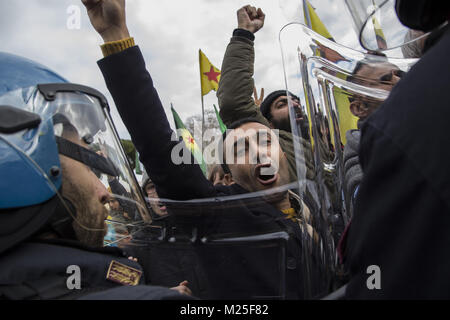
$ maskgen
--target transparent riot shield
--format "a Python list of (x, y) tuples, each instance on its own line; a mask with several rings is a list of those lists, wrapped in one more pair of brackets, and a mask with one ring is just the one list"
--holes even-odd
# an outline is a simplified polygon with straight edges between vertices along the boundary
[[(296, 154), (312, 154), (314, 167), (312, 175), (298, 175), (300, 194), (307, 195), (315, 203), (311, 206), (311, 226), (319, 233), (321, 242), (309, 241), (303, 252), (303, 278), (310, 280), (305, 285), (305, 291), (310, 298), (320, 297), (324, 292), (343, 284), (346, 280), (341, 266), (338, 262), (337, 247), (344, 228), (351, 219), (353, 204), (362, 175), (358, 157), (360, 126), (382, 103), (393, 87), (416, 60), (389, 58), (384, 55), (376, 55), (360, 52), (340, 45), (321, 36), (302, 24), (294, 23), (285, 26), (280, 33), (280, 42), (282, 53), (287, 91), (299, 96), (302, 112), (298, 113), (292, 106), (290, 111), (292, 132), (295, 142)], [(297, 156), (297, 168), (304, 168), (304, 158)]]
[[(273, 189), (250, 193), (238, 186), (219, 186), (216, 197), (183, 201), (159, 198), (148, 198), (148, 201), (163, 204), (167, 209), (167, 213), (164, 217), (149, 224), (133, 235), (131, 241), (123, 248), (128, 254), (137, 258), (143, 267), (147, 280), (152, 284), (172, 287), (185, 280), (195, 296), (205, 299), (304, 299), (302, 271), (302, 247), (305, 236), (299, 218), (281, 212), (273, 204), (273, 194), (280, 194), (291, 198), (292, 202), (307, 209), (307, 205), (290, 190), (297, 188), (297, 182)], [(243, 192), (233, 195), (227, 195), (231, 189)], [(309, 235), (314, 236), (309, 227)]]
[[(162, 187), (169, 195), (176, 185), (179, 190), (190, 189), (186, 194), (176, 192), (174, 197), (186, 197), (193, 189), (198, 198), (186, 202), (160, 198), (144, 180), (142, 184), (149, 196), (146, 200), (161, 216), (139, 234), (135, 234), (127, 249), (143, 263), (156, 284), (168, 286), (186, 280), (191, 283), (194, 294), (202, 298), (215, 299), (305, 299), (304, 282), (311, 280), (302, 277), (303, 251), (309, 252), (323, 241), (318, 231), (311, 226), (311, 211), (316, 210), (312, 193), (305, 195), (299, 191), (298, 179), (290, 174), (304, 177), (313, 175), (312, 156), (303, 156), (303, 150), (298, 150), (298, 157), (305, 160), (301, 166), (296, 166), (291, 132), (272, 130), (261, 120), (247, 122), (227, 131), (225, 140), (220, 134), (218, 143), (213, 143), (211, 152), (223, 158), (214, 164), (225, 171), (225, 163), (234, 181), (204, 185), (208, 182), (200, 171), (193, 177), (193, 170), (200, 169), (189, 163), (180, 169), (180, 179), (176, 181), (159, 181), (155, 191)], [(316, 267), (308, 275), (318, 277), (319, 273)], [(186, 146), (182, 140), (176, 145)], [(151, 176), (152, 167), (146, 168)], [(184, 176), (192, 177), (184, 180)], [(311, 246), (311, 241), (317, 245)]]
[[(420, 46), (428, 34), (409, 29), (400, 22), (395, 11), (395, 0), (344, 0), (352, 17), (355, 30), (358, 35), (361, 46), (367, 50), (372, 51), (380, 51), (391, 50), (390, 57), (394, 54), (392, 50), (399, 47), (407, 48), (407, 45), (412, 45), (417, 44)], [(407, 51), (401, 50), (405, 53)]]
[[(207, 299), (303, 299), (307, 296), (304, 291), (305, 283), (312, 281), (303, 275), (319, 278), (319, 268), (313, 267), (309, 273), (302, 272), (306, 252), (312, 257), (312, 251), (324, 242), (319, 231), (312, 227), (315, 209), (314, 195), (299, 194), (299, 182), (290, 182), (290, 166), (281, 145), (282, 134), (278, 135), (265, 124), (250, 122), (253, 128), (240, 132), (238, 127), (228, 134), (223, 150), (232, 158), (226, 162), (235, 174), (230, 185), (211, 185), (195, 163), (181, 167), (179, 181), (160, 180), (169, 192), (174, 186), (199, 190), (197, 199), (182, 201), (151, 196), (144, 201), (142, 188), (137, 183), (108, 112), (106, 99), (94, 89), (72, 84), (44, 84), (34, 87), (18, 89), (0, 96), (0, 104), (38, 115), (41, 121), (34, 127), (0, 135), (2, 155), (18, 162), (22, 166), (12, 167), (7, 182), (28, 175), (40, 188), (27, 188), (23, 184), (8, 186), (3, 180), (1, 206), (18, 207), (5, 195), (12, 187), (27, 191), (27, 205), (42, 203), (52, 197), (59, 200), (62, 206), (58, 212), (58, 221), (72, 227), (76, 233), (76, 239), (92, 247), (119, 246), (129, 256), (135, 257), (144, 268), (145, 279), (151, 284), (175, 287), (185, 280), (195, 296)], [(297, 169), (299, 177), (311, 176), (312, 166), (303, 165)], [(233, 145), (235, 137), (237, 145), (236, 150), (228, 150), (229, 142)], [(298, 151), (299, 160), (307, 158)], [(183, 178), (190, 169), (190, 179)]]

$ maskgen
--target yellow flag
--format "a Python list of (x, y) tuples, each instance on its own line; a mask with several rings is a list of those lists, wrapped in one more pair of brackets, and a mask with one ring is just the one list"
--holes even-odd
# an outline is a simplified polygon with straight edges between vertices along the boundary
[(341, 142), (346, 146), (346, 132), (352, 129), (357, 129), (358, 118), (351, 113), (350, 108), (350, 103), (347, 95), (338, 88), (334, 86), (333, 90), (335, 101), (336, 107), (338, 112), (338, 116), (339, 130), (341, 138)]
[(201, 50), (199, 50), (200, 75), (201, 79), (201, 91), (203, 96), (212, 90), (217, 91), (220, 79), (221, 74), (220, 70), (215, 67), (209, 60)]
[(307, 8), (309, 15), (309, 20), (311, 21), (308, 21), (306, 11), (305, 14), (305, 20), (309, 25), (309, 23), (312, 25), (308, 26), (314, 31), (318, 33), (324, 37), (330, 40), (334, 41), (333, 37), (331, 35), (316, 13), (314, 9), (308, 0), (304, 0), (306, 3)]

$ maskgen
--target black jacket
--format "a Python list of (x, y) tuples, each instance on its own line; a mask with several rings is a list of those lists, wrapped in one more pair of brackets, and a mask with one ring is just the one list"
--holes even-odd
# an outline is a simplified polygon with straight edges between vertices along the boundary
[[(205, 178), (199, 166), (195, 164), (174, 164), (171, 158), (172, 149), (179, 143), (170, 127), (162, 105), (150, 76), (146, 69), (142, 55), (138, 47), (133, 47), (107, 57), (98, 62), (109, 90), (114, 100), (120, 115), (128, 130), (149, 176), (155, 184), (159, 197), (177, 200), (184, 200), (242, 194), (248, 192), (238, 185), (216, 187)], [(285, 215), (268, 203), (262, 202), (250, 206), (244, 200), (231, 210), (226, 206), (200, 206), (193, 210), (192, 217), (200, 230), (217, 237), (224, 237), (285, 231), (289, 233), (287, 258), (282, 259), (281, 263), (285, 263), (285, 259), (291, 261), (288, 273), (287, 289), (289, 298), (302, 298), (302, 283), (300, 277), (301, 232), (298, 224), (286, 219)], [(226, 288), (226, 293), (218, 291), (210, 298), (242, 298), (253, 291), (254, 296), (269, 294), (273, 288), (274, 276), (264, 266), (270, 257), (261, 255), (250, 260), (247, 252), (236, 250), (225, 260), (232, 261), (232, 265), (221, 274), (216, 273), (211, 279), (219, 279)], [(219, 268), (218, 261), (225, 261), (224, 257), (212, 264), (208, 251), (203, 247), (199, 249), (200, 261), (205, 264), (206, 271), (214, 273), (211, 267)], [(247, 284), (254, 287), (241, 288)], [(189, 152), (185, 147), (184, 152)]]
[[(107, 273), (112, 261), (118, 262), (134, 269), (141, 270), (139, 264), (124, 257), (119, 249), (115, 248), (92, 249), (82, 246), (76, 241), (53, 240), (45, 242), (25, 242), (4, 253), (0, 257), (0, 299), (20, 300), (25, 299), (100, 299), (104, 300), (115, 299), (145, 300), (150, 299), (188, 299), (190, 298), (167, 288), (152, 286), (144, 286), (144, 276), (142, 275), (139, 282), (140, 285), (134, 286), (123, 285), (106, 279)], [(81, 289), (69, 289), (66, 282), (73, 283), (69, 278), (74, 272), (67, 273), (67, 268), (72, 265), (78, 266), (80, 270)]]
[[(435, 46), (431, 48), (394, 88), (385, 103), (371, 116), (363, 127), (360, 151), (360, 159), (364, 174), (355, 205), (355, 211), (348, 237), (348, 259), (352, 278), (347, 290), (347, 298), (379, 298), (383, 299), (402, 298), (450, 298), (450, 199), (450, 173), (448, 166), (450, 139), (449, 131), (450, 105), (450, 35), (448, 31)], [(381, 273), (381, 289), (369, 290), (365, 284), (373, 272), (368, 275), (367, 268), (372, 265), (379, 266)]]

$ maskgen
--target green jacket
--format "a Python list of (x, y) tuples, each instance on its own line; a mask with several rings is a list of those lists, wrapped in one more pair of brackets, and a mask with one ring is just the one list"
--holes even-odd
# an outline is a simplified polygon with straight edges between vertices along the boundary
[[(259, 108), (255, 103), (252, 97), (254, 85), (253, 75), (254, 73), (254, 48), (253, 41), (244, 37), (237, 36), (233, 36), (227, 47), (223, 61), (221, 72), (221, 77), (217, 94), (220, 111), (220, 115), (224, 123), (228, 126), (232, 123), (240, 119), (248, 117), (255, 118), (259, 121), (270, 127), (268, 120), (263, 116)], [(292, 134), (289, 131), (279, 130), (280, 146), (285, 153), (288, 161), (291, 181), (297, 181), (297, 171)], [(304, 139), (300, 138), (301, 143), (303, 147), (298, 158), (299, 162), (306, 164), (306, 177), (311, 180), (314, 176), (314, 167), (310, 143)], [(300, 165), (301, 175), (303, 175), (305, 166)], [(306, 157), (302, 155), (306, 153)]]

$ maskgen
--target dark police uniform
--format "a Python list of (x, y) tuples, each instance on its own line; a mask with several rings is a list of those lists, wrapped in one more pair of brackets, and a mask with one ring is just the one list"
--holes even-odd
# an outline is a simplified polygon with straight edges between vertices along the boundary
[[(362, 128), (362, 137), (359, 157), (365, 174), (357, 196), (354, 215), (347, 240), (348, 250), (348, 261), (352, 278), (347, 289), (347, 299), (448, 299), (450, 295), (450, 256), (447, 251), (450, 246), (450, 182), (448, 166), (450, 139), (448, 132), (450, 113), (450, 60), (448, 56), (450, 49), (450, 33), (449, 28), (434, 46), (430, 48), (393, 89), (387, 100), (367, 121)], [(376, 274), (367, 270), (374, 265), (379, 267), (380, 288), (368, 288), (367, 281)]]
[[(84, 247), (75, 241), (65, 240), (50, 240), (43, 242), (24, 242), (3, 254), (0, 258), (0, 299), (10, 299), (14, 300), (31, 299), (126, 299), (134, 300), (151, 299), (182, 299), (187, 296), (181, 295), (176, 291), (161, 287), (151, 286), (145, 286), (141, 267), (138, 263), (128, 259), (122, 255), (120, 249), (112, 248), (93, 249)], [(73, 277), (77, 276), (76, 272), (71, 271), (70, 266), (78, 266), (81, 288), (73, 288)]]

